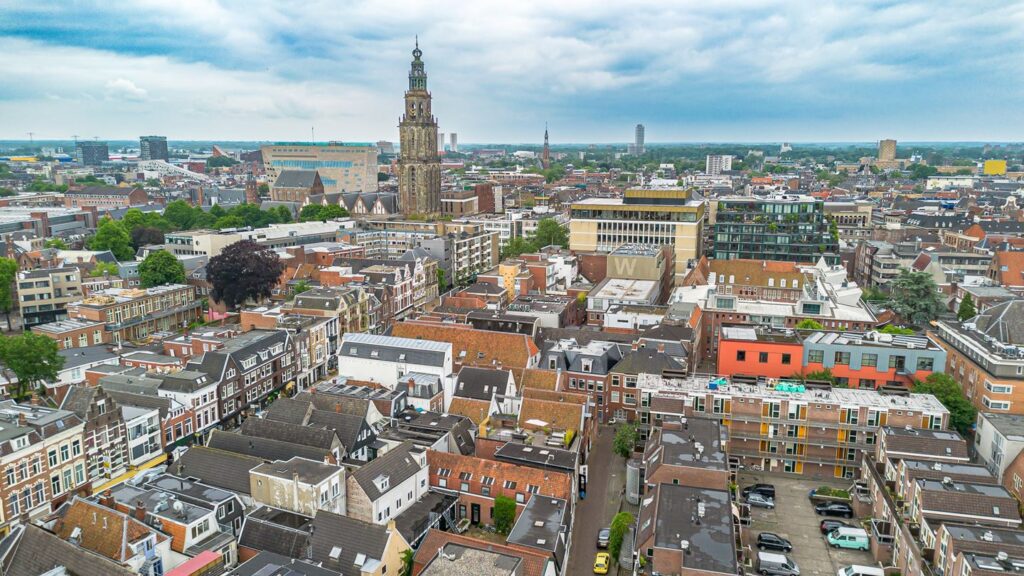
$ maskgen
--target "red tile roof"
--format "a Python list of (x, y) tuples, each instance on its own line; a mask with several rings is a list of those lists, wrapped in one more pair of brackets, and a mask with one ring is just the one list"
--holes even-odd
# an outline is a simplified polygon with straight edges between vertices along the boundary
[(455, 362), (464, 366), (496, 367), (495, 361), (506, 369), (520, 369), (517, 376), (521, 376), (521, 370), (530, 367), (539, 353), (539, 349), (530, 337), (522, 334), (488, 331), (475, 329), (467, 325), (443, 325), (419, 323), (411, 321), (395, 323), (392, 329), (392, 336), (406, 338), (429, 340), (452, 343), (453, 349), (453, 358)]
[[(522, 401), (519, 417), (519, 426), (526, 429), (535, 430), (544, 428), (559, 431), (574, 430), (578, 432), (581, 426), (582, 416), (585, 409), (584, 405), (564, 402), (541, 400), (536, 398), (524, 397)], [(530, 423), (536, 421), (547, 422), (545, 426)]]
[[(573, 479), (569, 473), (517, 465), (509, 463), (458, 454), (428, 450), (427, 457), (430, 473), (430, 482), (432, 486), (441, 487), (439, 480), (444, 477), (447, 481), (446, 490), (460, 490), (462, 481), (460, 476), (464, 473), (468, 474), (469, 494), (480, 495), (483, 487), (489, 485), (491, 497), (502, 495), (514, 499), (517, 493), (524, 495), (524, 505), (532, 495), (528, 486), (536, 486), (539, 494), (568, 500), (571, 496)], [(438, 473), (442, 470), (449, 471), (447, 477)], [(505, 487), (507, 482), (515, 482), (514, 486)], [(485, 478), (491, 479), (491, 484), (485, 483)]]

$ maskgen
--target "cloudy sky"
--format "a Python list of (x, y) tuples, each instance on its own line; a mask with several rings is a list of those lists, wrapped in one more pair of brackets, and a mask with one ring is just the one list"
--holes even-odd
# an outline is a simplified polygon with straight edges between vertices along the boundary
[(887, 136), (905, 140), (1023, 140), (1024, 127), (1024, 0), (649, 0), (612, 2), (605, 0), (428, 1), (140, 0), (0, 0), (0, 138), (68, 138), (72, 136), (124, 139), (152, 133), (175, 139), (307, 140), (314, 126), (317, 139), (368, 140), (395, 139), (414, 36), (418, 33), (441, 130), (459, 132), (460, 142), (537, 142), (549, 122), (553, 142), (623, 142), (631, 139), (633, 124), (645, 123), (648, 141), (873, 141)]

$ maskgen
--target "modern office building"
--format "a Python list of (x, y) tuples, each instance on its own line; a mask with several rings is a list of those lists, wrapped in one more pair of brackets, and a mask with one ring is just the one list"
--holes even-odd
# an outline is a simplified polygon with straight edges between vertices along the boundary
[(706, 160), (706, 166), (705, 173), (708, 175), (718, 175), (725, 171), (730, 171), (732, 168), (732, 163), (733, 157), (730, 155), (707, 155)]
[(450, 146), (449, 150), (454, 153), (458, 153), (458, 137), (457, 133), (453, 132), (450, 135)]
[(750, 259), (813, 263), (823, 257), (829, 265), (840, 263), (838, 239), (830, 234), (824, 211), (824, 201), (802, 195), (780, 194), (766, 197), (741, 197), (725, 198), (718, 200), (714, 233), (714, 246), (713, 255), (714, 259)]
[(439, 135), (437, 121), (431, 110), (432, 97), (427, 88), (427, 76), (417, 42), (409, 75), (409, 87), (405, 94), (405, 111), (400, 121), (400, 152), (398, 164), (399, 178), (399, 203), (402, 214), (437, 214), (441, 212), (441, 169), (438, 148), (443, 148), (443, 136)]
[(76, 148), (76, 160), (81, 164), (88, 166), (98, 166), (109, 160), (109, 150), (106, 142), (98, 141), (78, 141), (75, 146)]
[(269, 181), (276, 182), (281, 172), (287, 170), (300, 170), (317, 171), (326, 193), (373, 191), (377, 190), (377, 161), (378, 147), (372, 143), (352, 143), (331, 141), (326, 143), (308, 142), (282, 142), (261, 146), (265, 171)]
[(17, 282), (18, 303), (25, 328), (29, 328), (35, 325), (67, 319), (67, 304), (82, 298), (81, 276), (78, 268), (69, 266), (64, 268), (40, 269), (19, 272)]
[(884, 139), (879, 141), (878, 146), (877, 160), (884, 162), (891, 162), (896, 160), (896, 149), (897, 141), (893, 139)]
[(588, 198), (572, 204), (570, 226), (570, 248), (574, 253), (587, 252), (610, 252), (624, 244), (673, 245), (675, 253), (675, 281), (680, 281), (686, 274), (689, 261), (699, 258), (701, 251), (702, 228), (705, 206), (703, 198), (693, 190), (676, 187), (644, 187), (625, 190), (622, 198)]
[(645, 151), (645, 128), (643, 124), (637, 124), (635, 128), (634, 145), (634, 153), (637, 155), (642, 155)]
[(169, 160), (169, 154), (166, 136), (142, 136), (140, 139), (140, 160)]

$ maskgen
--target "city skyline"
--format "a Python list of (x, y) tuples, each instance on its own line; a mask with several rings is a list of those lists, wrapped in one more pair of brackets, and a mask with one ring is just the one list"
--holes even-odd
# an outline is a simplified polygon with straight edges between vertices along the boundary
[[(319, 138), (353, 141), (396, 140), (408, 51), (416, 34), (431, 60), (432, 92), (441, 132), (458, 132), (465, 142), (540, 142), (547, 119), (553, 143), (628, 142), (637, 122), (647, 126), (647, 142), (872, 142), (885, 137), (905, 141), (1015, 141), (1024, 137), (1014, 127), (1024, 125), (1024, 111), (1014, 104), (1024, 95), (1024, 82), (1014, 72), (1021, 60), (1015, 47), (1024, 39), (1024, 3), (951, 3), (938, 10), (928, 2), (790, 3), (738, 0), (709, 6), (693, 3), (608, 6), (583, 2), (552, 6), (528, 2), (507, 6), (424, 6), (369, 2), (352, 7), (343, 19), (334, 5), (307, 5), (300, 12), (272, 3), (198, 3), (187, 10), (146, 4), (107, 6), (92, 3), (56, 8), (14, 1), (0, 25), (0, 46), (9, 56), (4, 86), (0, 88), (0, 139), (68, 139), (73, 134), (110, 140), (135, 139), (141, 134), (166, 134), (170, 140), (308, 140), (312, 126)], [(371, 23), (389, 21), (388, 31), (368, 32)]]

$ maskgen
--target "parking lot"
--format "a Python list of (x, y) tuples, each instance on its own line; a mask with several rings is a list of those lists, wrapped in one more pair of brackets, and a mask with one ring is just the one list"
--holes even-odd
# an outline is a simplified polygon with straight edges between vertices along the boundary
[[(872, 566), (876, 565), (869, 552), (865, 551), (831, 548), (826, 542), (819, 528), (822, 517), (816, 514), (809, 496), (810, 490), (822, 486), (827, 486), (846, 489), (850, 487), (851, 481), (828, 481), (777, 476), (769, 474), (742, 473), (738, 476), (740, 489), (755, 483), (774, 484), (776, 489), (775, 510), (751, 508), (752, 521), (749, 541), (744, 543), (752, 548), (755, 556), (757, 534), (761, 532), (773, 532), (790, 540), (794, 549), (789, 555), (799, 568), (801, 576), (834, 576), (840, 567), (855, 564)], [(852, 525), (859, 524), (857, 519), (840, 519)]]

